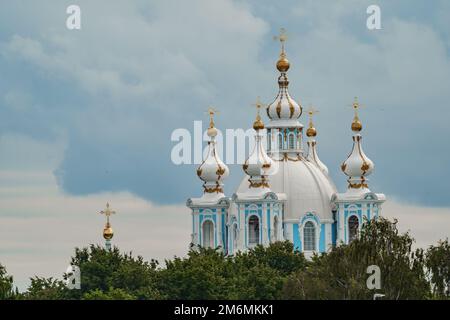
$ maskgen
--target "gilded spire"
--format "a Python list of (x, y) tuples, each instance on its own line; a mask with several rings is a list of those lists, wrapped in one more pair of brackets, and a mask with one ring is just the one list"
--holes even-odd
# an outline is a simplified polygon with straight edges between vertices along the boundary
[(279, 36), (274, 37), (274, 39), (279, 40), (281, 44), (281, 52), (278, 60), (276, 66), (280, 73), (278, 80), (279, 90), (276, 98), (266, 109), (268, 117), (272, 120), (279, 120), (298, 119), (302, 113), (302, 106), (292, 99), (288, 91), (289, 80), (287, 74), (290, 64), (286, 57), (285, 47), (285, 43), (287, 39), (285, 29), (281, 29)]
[(116, 212), (110, 209), (110, 206), (108, 202), (106, 205), (106, 207), (104, 210), (100, 211), (100, 214), (104, 214), (106, 217), (106, 221), (107, 219), (103, 232), (103, 236), (106, 241), (106, 246), (109, 250), (111, 245), (110, 242), (114, 235), (114, 232), (111, 226), (109, 218), (111, 215), (116, 213)]
[(274, 37), (275, 40), (279, 40), (281, 44), (281, 48), (280, 57), (276, 65), (277, 69), (282, 73), (283, 73), (287, 72), (290, 66), (290, 64), (286, 57), (285, 47), (285, 43), (287, 39), (286, 31), (283, 27), (282, 29), (281, 27), (279, 35)]
[(313, 124), (313, 115), (319, 112), (312, 107), (314, 106), (310, 106), (310, 107), (308, 110), (309, 122), (309, 126), (307, 130), (306, 135), (309, 137), (315, 137), (317, 133), (317, 131)]
[(261, 103), (259, 96), (256, 102), (254, 105), (257, 109), (257, 113), (256, 118), (253, 124), (253, 128), (257, 131), (261, 129), (264, 129), (264, 124), (261, 118), (260, 113), (260, 109), (265, 106)]
[(360, 107), (360, 105), (356, 96), (352, 105), (352, 106), (354, 110), (354, 117), (351, 126), (352, 131), (356, 132), (360, 132), (362, 129), (362, 124), (360, 120), (358, 115), (358, 111)]

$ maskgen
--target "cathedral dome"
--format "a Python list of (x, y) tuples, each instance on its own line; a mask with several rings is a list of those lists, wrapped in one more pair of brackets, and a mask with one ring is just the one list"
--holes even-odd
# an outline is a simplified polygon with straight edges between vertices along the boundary
[[(286, 194), (285, 215), (285, 220), (298, 220), (308, 212), (313, 212), (321, 219), (332, 219), (331, 197), (336, 192), (336, 188), (331, 180), (314, 164), (301, 157), (302, 158), (274, 162), (275, 166), (274, 170), (275, 172), (270, 179), (270, 184), (271, 190), (275, 193), (282, 193)], [(249, 187), (248, 181), (249, 177), (247, 175), (242, 181), (238, 189), (237, 193), (246, 193)]]

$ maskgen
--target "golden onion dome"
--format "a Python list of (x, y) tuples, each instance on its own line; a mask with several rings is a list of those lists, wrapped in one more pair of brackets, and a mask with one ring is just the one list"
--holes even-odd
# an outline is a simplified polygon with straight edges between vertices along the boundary
[(264, 129), (264, 124), (261, 119), (261, 118), (258, 113), (258, 115), (256, 119), (253, 124), (254, 131), (255, 129), (256, 131)]
[(103, 232), (103, 236), (105, 240), (111, 240), (113, 237), (114, 236), (114, 232), (112, 228), (109, 224), (107, 224), (104, 229)]
[(253, 128), (256, 130), (260, 130), (264, 129), (264, 123), (259, 119), (257, 119), (253, 124)]
[(276, 66), (278, 70), (279, 71), (285, 73), (283, 72), (287, 72), (290, 66), (290, 64), (288, 60), (285, 55), (286, 54), (281, 54), (280, 58), (277, 62)]
[(362, 129), (362, 124), (360, 120), (359, 121), (358, 117), (355, 117), (353, 120), (352, 124), (351, 125), (351, 130), (354, 132), (360, 132)]
[(316, 128), (312, 127), (309, 127), (306, 132), (306, 135), (309, 137), (315, 137), (317, 135), (317, 131)]

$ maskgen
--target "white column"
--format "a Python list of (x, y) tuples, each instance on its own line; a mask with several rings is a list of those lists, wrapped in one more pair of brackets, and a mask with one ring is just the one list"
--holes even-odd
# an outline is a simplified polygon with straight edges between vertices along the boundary
[(268, 235), (267, 216), (267, 204), (265, 203), (263, 203), (261, 207), (262, 209), (262, 245), (266, 246), (268, 243)]
[(337, 239), (340, 240), (336, 242), (339, 242), (341, 241), (345, 243), (345, 236), (344, 227), (345, 221), (344, 210), (344, 206), (341, 204), (339, 204), (339, 208), (338, 212), (339, 216), (339, 222)]
[(222, 223), (221, 214), (222, 216), (221, 208), (216, 208), (216, 228), (217, 228), (216, 232), (217, 242), (217, 246), (222, 246), (223, 249), (222, 238)]
[(239, 228), (239, 234), (238, 249), (243, 250), (244, 250), (246, 246), (245, 245), (245, 210), (243, 205), (242, 204), (238, 204), (238, 210), (240, 219)]
[(332, 247), (332, 224), (330, 223), (326, 223), (325, 226), (325, 247), (327, 251), (331, 249)]

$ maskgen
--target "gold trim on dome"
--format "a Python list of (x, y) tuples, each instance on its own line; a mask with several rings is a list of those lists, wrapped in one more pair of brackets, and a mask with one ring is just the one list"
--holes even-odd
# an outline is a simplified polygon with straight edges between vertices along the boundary
[(302, 161), (302, 159), (299, 153), (297, 153), (297, 157), (296, 158), (292, 158), (288, 156), (288, 153), (283, 153), (283, 157), (279, 159), (273, 159), (273, 160), (278, 162), (289, 161), (295, 162)]
[(287, 98), (290, 109), (290, 118), (292, 118), (295, 112), (295, 108), (290, 98)]
[(276, 111), (278, 118), (281, 118), (281, 100), (280, 98), (276, 107)]
[(249, 188), (270, 188), (269, 184), (266, 182), (254, 182), (249, 180), (250, 183)]
[(223, 193), (223, 190), (221, 186), (219, 185), (214, 186), (216, 187), (211, 187), (203, 186), (204, 188), (204, 192), (207, 193)]
[(368, 169), (369, 171), (370, 167), (368, 163), (364, 161), (361, 167), (361, 169), (363, 172), (364, 175), (367, 171)]
[(200, 168), (198, 168), (197, 171), (197, 175), (200, 177), (202, 173), (202, 169)]
[(219, 165), (218, 169), (216, 171), (216, 175), (221, 176), (225, 173), (225, 168), (223, 168)]
[(350, 178), (349, 180), (348, 178), (348, 187), (353, 189), (368, 188), (368, 185), (366, 181), (367, 181), (364, 176), (361, 176), (361, 179), (359, 183), (352, 183)]
[(368, 188), (368, 184), (363, 182), (360, 183), (356, 183), (354, 184), (350, 182), (349, 183), (348, 187), (353, 189)]
[(341, 165), (341, 169), (345, 174), (346, 167), (347, 167), (346, 163), (342, 163)]

